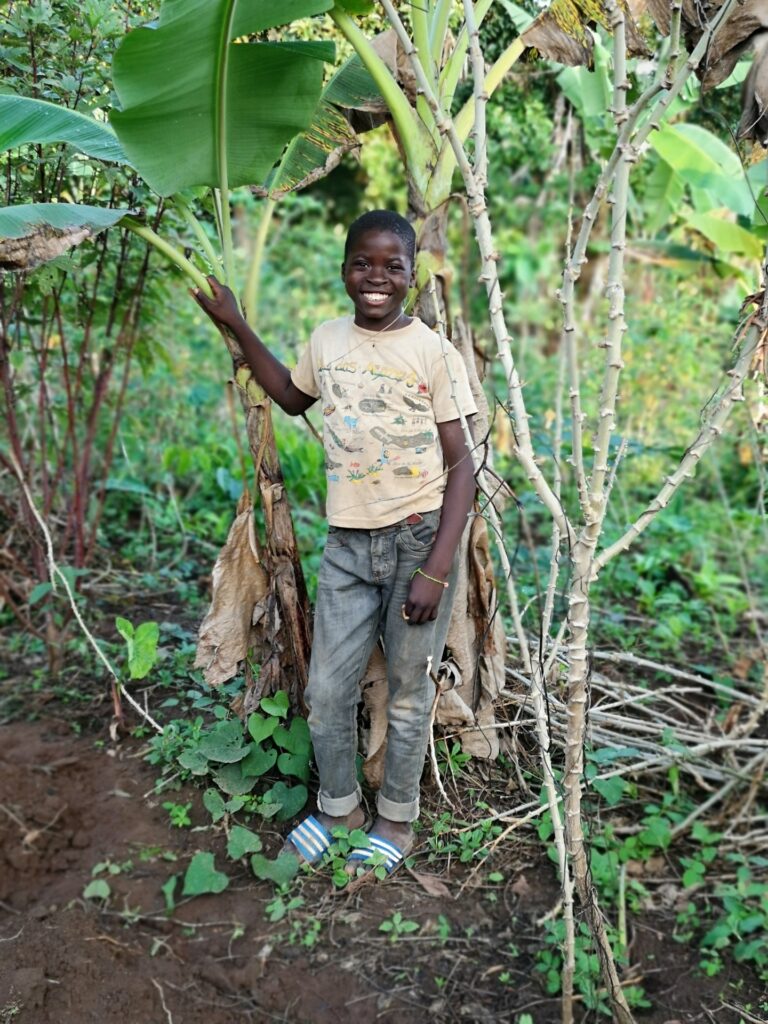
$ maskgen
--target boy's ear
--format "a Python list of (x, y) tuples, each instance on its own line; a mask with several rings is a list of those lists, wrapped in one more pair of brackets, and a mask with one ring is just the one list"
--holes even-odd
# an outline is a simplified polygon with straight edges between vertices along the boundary
[(341, 280), (344, 281), (345, 279), (345, 262), (341, 262), (343, 263), (340, 266), (340, 272)]

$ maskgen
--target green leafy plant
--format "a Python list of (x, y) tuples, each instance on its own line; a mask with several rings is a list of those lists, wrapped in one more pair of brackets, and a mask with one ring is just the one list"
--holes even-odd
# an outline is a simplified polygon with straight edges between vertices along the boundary
[(381, 922), (379, 926), (379, 931), (387, 933), (389, 943), (395, 943), (404, 936), (419, 931), (421, 926), (416, 921), (405, 919), (400, 911), (395, 911), (391, 917)]
[(179, 804), (172, 801), (167, 801), (163, 803), (163, 808), (167, 810), (170, 820), (172, 826), (179, 828), (189, 827), (192, 823), (189, 815), (189, 811), (192, 806), (191, 801), (184, 804)]
[(182, 892), (184, 896), (192, 896), (210, 893), (219, 893), (228, 887), (229, 880), (226, 874), (216, 869), (213, 854), (209, 852), (199, 851), (193, 855), (184, 877)]
[(278, 691), (274, 696), (261, 698), (260, 709), (249, 716), (246, 735), (239, 720), (220, 717), (228, 712), (220, 705), (208, 706), (215, 720), (208, 726), (200, 715), (193, 720), (179, 719), (168, 724), (161, 735), (151, 739), (148, 758), (152, 764), (162, 764), (165, 773), (176, 775), (181, 768), (181, 777), (210, 778), (217, 788), (205, 791), (204, 804), (216, 823), (225, 815), (244, 808), (263, 817), (284, 821), (296, 815), (307, 802), (311, 743), (307, 722), (298, 716), (288, 721), (288, 700), (286, 692)]
[(159, 637), (159, 625), (153, 621), (145, 622), (136, 627), (128, 620), (118, 616), (115, 620), (116, 628), (125, 641), (127, 649), (127, 661), (130, 679), (143, 679), (148, 675), (154, 665), (157, 658), (157, 648)]

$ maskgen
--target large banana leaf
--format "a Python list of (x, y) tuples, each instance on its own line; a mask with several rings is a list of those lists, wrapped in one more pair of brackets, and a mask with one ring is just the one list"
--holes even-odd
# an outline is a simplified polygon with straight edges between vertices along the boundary
[(331, 9), (333, 0), (163, 0), (158, 28), (142, 28), (129, 33), (113, 59), (113, 80), (123, 110), (112, 112), (111, 120), (129, 158), (151, 187), (164, 196), (193, 186), (232, 187), (263, 181), (289, 139), (309, 125), (321, 92), (324, 60), (333, 60), (333, 44), (248, 42), (241, 37)]
[(365, 112), (370, 115), (369, 127), (374, 127), (387, 108), (376, 84), (359, 57), (355, 54), (334, 74), (324, 89), (309, 128), (294, 138), (277, 167), (268, 180), (263, 192), (274, 196), (299, 189), (330, 172), (337, 164), (342, 154), (358, 145), (357, 135), (348, 117), (348, 112)]
[(104, 161), (123, 163), (127, 158), (110, 124), (99, 122), (90, 117), (73, 110), (36, 99), (13, 95), (0, 95), (0, 152), (29, 143), (44, 144), (69, 143), (81, 152)]
[(0, 270), (29, 270), (60, 255), (68, 249), (103, 230), (114, 225), (126, 215), (128, 211), (102, 208), (63, 203), (53, 204), (28, 204), (11, 207), (0, 208)]

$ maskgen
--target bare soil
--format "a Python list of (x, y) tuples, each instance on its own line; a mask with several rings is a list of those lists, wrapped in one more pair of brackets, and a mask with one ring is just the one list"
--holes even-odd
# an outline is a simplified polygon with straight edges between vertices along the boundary
[[(265, 913), (274, 889), (226, 860), (224, 830), (210, 827), (197, 790), (190, 788), (171, 794), (176, 803), (192, 802), (192, 828), (172, 828), (160, 797), (151, 795), (156, 776), (135, 739), (112, 745), (105, 731), (81, 736), (50, 707), (48, 719), (0, 727), (0, 1024), (223, 1024), (282, 1021), (292, 1024), (356, 1024), (360, 1022), (511, 1022), (524, 1011), (538, 1024), (559, 1021), (558, 999), (548, 998), (534, 966), (542, 930), (536, 922), (558, 902), (554, 871), (537, 846), (519, 840), (505, 845), (460, 893), (469, 869), (455, 861), (428, 865), (423, 847), (415, 868), (438, 877), (446, 889), (434, 897), (408, 871), (349, 895), (335, 893), (328, 876), (320, 873), (300, 883), (304, 905), (287, 919), (271, 924)], [(756, 977), (734, 967), (729, 975), (707, 980), (696, 973), (698, 953), (671, 940), (672, 916), (661, 908), (632, 923), (631, 961), (654, 1006), (637, 1020), (657, 1024), (687, 1021), (738, 1023), (741, 1016), (721, 1003), (755, 1004), (764, 993)], [(182, 872), (196, 850), (210, 850), (231, 878), (226, 892), (181, 902), (167, 915), (160, 888), (172, 874)], [(123, 869), (109, 878), (113, 894), (104, 906), (81, 897), (95, 864), (109, 860)], [(378, 926), (397, 909), (422, 930), (391, 943)], [(276, 853), (282, 839), (276, 831), (261, 833), (267, 853)], [(506, 882), (492, 887), (486, 881), (488, 870), (501, 871)], [(311, 947), (301, 943), (320, 920), (319, 938)], [(439, 937), (439, 914), (450, 922), (450, 937)], [(583, 1020), (598, 1019), (585, 1010)]]

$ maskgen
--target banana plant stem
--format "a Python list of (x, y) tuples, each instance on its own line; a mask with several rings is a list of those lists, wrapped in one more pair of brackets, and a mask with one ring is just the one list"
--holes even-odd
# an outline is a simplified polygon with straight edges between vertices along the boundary
[(181, 252), (150, 228), (129, 217), (125, 217), (120, 221), (121, 225), (154, 246), (157, 250), (178, 266), (196, 286), (202, 290), (207, 296), (212, 297), (211, 289), (206, 278)]

